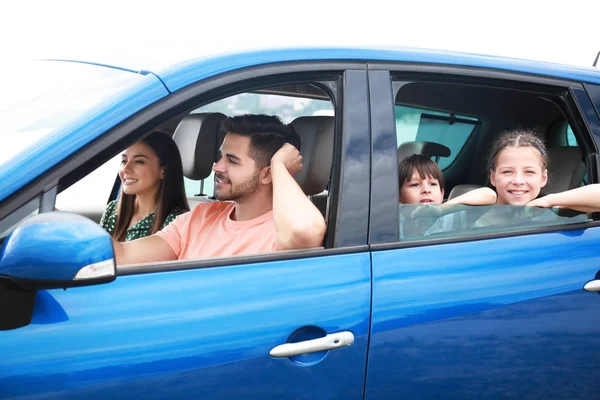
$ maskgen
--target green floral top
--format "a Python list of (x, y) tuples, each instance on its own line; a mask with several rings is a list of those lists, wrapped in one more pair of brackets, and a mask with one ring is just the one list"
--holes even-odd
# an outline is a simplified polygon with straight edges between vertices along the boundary
[[(149, 230), (154, 222), (154, 213), (150, 213), (137, 223), (126, 230), (126, 241), (129, 241), (147, 236)], [(118, 200), (113, 200), (107, 205), (100, 222), (100, 226), (104, 229), (111, 235), (114, 233), (116, 225)], [(168, 214), (162, 227), (163, 228), (170, 223), (180, 214), (181, 214), (187, 211), (177, 208), (175, 208)]]

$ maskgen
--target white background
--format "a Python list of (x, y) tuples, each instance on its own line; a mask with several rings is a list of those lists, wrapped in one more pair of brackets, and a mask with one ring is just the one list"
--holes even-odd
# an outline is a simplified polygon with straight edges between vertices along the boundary
[(571, 0), (567, 1), (490, 0), (486, 1), (362, 0), (330, 1), (325, 0), (273, 1), (268, 0), (216, 1), (190, 0), (147, 1), (105, 0), (100, 2), (60, 0), (45, 1), (13, 1), (0, 6), (0, 38), (2, 59), (67, 58), (98, 61), (158, 59), (167, 60), (173, 57), (192, 56), (249, 48), (312, 46), (407, 46), (473, 52), (586, 66), (590, 66), (600, 48), (600, 1)]

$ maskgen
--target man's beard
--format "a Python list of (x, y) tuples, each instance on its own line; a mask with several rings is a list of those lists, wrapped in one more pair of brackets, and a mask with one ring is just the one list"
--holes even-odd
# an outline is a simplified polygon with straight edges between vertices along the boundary
[[(229, 184), (228, 190), (224, 190), (226, 189), (222, 187), (220, 192), (218, 188), (215, 189), (215, 196), (218, 200), (223, 201), (237, 201), (242, 199), (254, 193), (258, 190), (260, 184), (259, 181), (259, 171), (257, 170), (249, 179), (243, 182), (236, 185), (233, 185), (230, 180), (228, 180)], [(218, 175), (222, 180), (222, 175)]]

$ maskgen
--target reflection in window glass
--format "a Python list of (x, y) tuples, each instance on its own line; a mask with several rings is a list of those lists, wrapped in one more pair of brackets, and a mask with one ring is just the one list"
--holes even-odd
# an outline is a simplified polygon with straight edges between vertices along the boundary
[(543, 208), (501, 205), (485, 206), (467, 206), (461, 205), (450, 207), (431, 205), (416, 205), (400, 204), (399, 208), (400, 220), (399, 231), (401, 240), (425, 240), (439, 238), (460, 237), (488, 233), (516, 231), (526, 229), (583, 222), (589, 221), (588, 215), (571, 210), (555, 208), (547, 209)]

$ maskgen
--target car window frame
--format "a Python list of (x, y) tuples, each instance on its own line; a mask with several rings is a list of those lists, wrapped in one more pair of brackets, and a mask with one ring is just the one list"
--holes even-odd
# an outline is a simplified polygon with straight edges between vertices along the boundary
[[(398, 232), (399, 220), (398, 209), (397, 154), (394, 147), (384, 148), (375, 144), (379, 141), (395, 142), (395, 115), (394, 110), (396, 89), (406, 83), (418, 80), (451, 80), (458, 79), (475, 84), (493, 83), (498, 86), (523, 90), (547, 87), (563, 88), (569, 94), (559, 106), (564, 111), (569, 122), (576, 121), (577, 126), (574, 131), (578, 138), (583, 137), (585, 142), (581, 148), (587, 156), (590, 182), (598, 182), (598, 155), (597, 148), (592, 140), (592, 136), (600, 138), (594, 132), (595, 121), (589, 122), (589, 108), (596, 117), (588, 97), (588, 113), (581, 111), (582, 104), (576, 93), (583, 92), (583, 83), (506, 71), (495, 71), (482, 68), (430, 65), (412, 65), (405, 63), (382, 63), (369, 63), (370, 104), (386, 109), (385, 113), (371, 107), (371, 119), (377, 118), (385, 128), (378, 129), (372, 128), (372, 147), (377, 153), (372, 155), (373, 159), (379, 159), (378, 163), (372, 165), (372, 174), (377, 176), (377, 187), (388, 189), (372, 191), (369, 245), (373, 251), (490, 239), (515, 236), (522, 236), (539, 233), (576, 230), (600, 225), (594, 214), (594, 220), (587, 222), (531, 228), (466, 236), (401, 241)], [(374, 214), (375, 210), (386, 210), (387, 218), (381, 218)], [(393, 165), (395, 169), (385, 171), (384, 165)], [(372, 77), (377, 73), (384, 75), (376, 79)]]
[[(285, 254), (280, 252), (212, 259), (177, 261), (139, 265), (129, 271), (134, 274), (147, 273), (224, 265), (231, 265), (305, 257), (361, 252), (368, 251), (367, 243), (368, 205), (368, 194), (361, 189), (368, 184), (368, 161), (357, 176), (346, 168), (345, 161), (360, 158), (368, 160), (369, 149), (365, 148), (357, 155), (354, 147), (357, 141), (367, 144), (369, 132), (362, 126), (348, 122), (357, 119), (368, 120), (366, 64), (362, 62), (298, 62), (273, 65), (264, 65), (227, 73), (191, 85), (164, 98), (110, 130), (90, 145), (20, 189), (0, 205), (11, 204), (9, 215), (19, 208), (21, 200), (42, 193), (49, 182), (58, 187), (58, 193), (85, 176), (107, 161), (124, 148), (137, 141), (156, 126), (191, 109), (227, 96), (234, 92), (238, 93), (258, 87), (267, 87), (291, 81), (296, 82), (301, 79), (313, 81), (339, 79), (339, 85), (330, 89), (337, 91), (332, 99), (335, 115), (336, 134), (332, 173), (332, 181), (338, 180), (339, 184), (329, 190), (337, 200), (330, 205), (330, 227), (327, 238), (327, 248), (319, 248), (300, 250)], [(362, 217), (358, 218), (352, 215), (351, 208), (363, 210)], [(57, 197), (55, 193), (45, 200), (53, 205)], [(365, 92), (356, 96), (356, 87)], [(348, 81), (352, 81), (352, 93), (348, 89)]]

